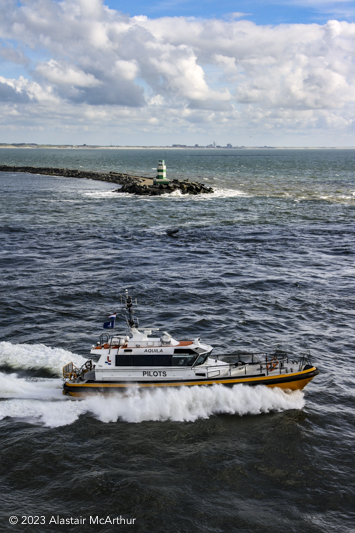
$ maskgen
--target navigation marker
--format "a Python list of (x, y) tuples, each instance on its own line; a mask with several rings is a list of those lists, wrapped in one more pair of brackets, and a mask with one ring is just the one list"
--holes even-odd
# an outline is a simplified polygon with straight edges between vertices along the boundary
[(166, 176), (166, 169), (165, 160), (159, 160), (157, 170), (157, 175), (153, 180), (153, 184), (168, 183), (169, 183), (169, 181)]

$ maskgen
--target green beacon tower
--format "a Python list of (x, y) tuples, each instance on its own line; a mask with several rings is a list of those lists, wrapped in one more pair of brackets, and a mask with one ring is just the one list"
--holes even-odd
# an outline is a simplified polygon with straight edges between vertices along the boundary
[(157, 176), (154, 178), (153, 183), (156, 184), (165, 183), (169, 183), (169, 181), (166, 176), (166, 168), (165, 161), (163, 160), (159, 160), (157, 170)]

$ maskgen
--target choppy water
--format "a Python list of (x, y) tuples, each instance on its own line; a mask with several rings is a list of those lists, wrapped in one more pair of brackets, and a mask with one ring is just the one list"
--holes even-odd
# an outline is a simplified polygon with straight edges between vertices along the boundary
[[(6, 173), (0, 175), (1, 283), (0, 304), (1, 330), (0, 348), (1, 500), (0, 518), (3, 531), (113, 531), (122, 526), (89, 524), (90, 516), (136, 518), (135, 526), (123, 526), (134, 531), (223, 532), (228, 531), (273, 532), (354, 532), (354, 364), (354, 320), (355, 152), (351, 150), (160, 151), (152, 150), (1, 150), (0, 163), (7, 164), (114, 170), (153, 176), (158, 158), (166, 158), (169, 176), (197, 179), (215, 188), (215, 194), (197, 197), (171, 196), (144, 198), (112, 193), (112, 185), (92, 181)], [(262, 350), (283, 347), (299, 355), (309, 351), (321, 372), (304, 391), (288, 394), (278, 390), (246, 387), (134, 392), (115, 398), (69, 399), (61, 395), (61, 367), (70, 361), (80, 364), (101, 331), (102, 321), (117, 308), (119, 292), (128, 286), (138, 296), (140, 324), (165, 329), (178, 338), (200, 337), (222, 353), (235, 349)], [(45, 525), (9, 525), (9, 516), (45, 515)], [(49, 522), (52, 516), (86, 518), (84, 525), (59, 526)], [(180, 228), (178, 237), (168, 237), (166, 229)]]

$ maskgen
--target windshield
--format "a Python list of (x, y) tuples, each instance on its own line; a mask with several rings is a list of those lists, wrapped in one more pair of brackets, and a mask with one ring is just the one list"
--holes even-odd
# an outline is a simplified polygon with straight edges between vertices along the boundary
[(200, 355), (197, 359), (194, 366), (202, 365), (207, 359), (208, 358), (208, 354), (203, 354), (205, 355)]

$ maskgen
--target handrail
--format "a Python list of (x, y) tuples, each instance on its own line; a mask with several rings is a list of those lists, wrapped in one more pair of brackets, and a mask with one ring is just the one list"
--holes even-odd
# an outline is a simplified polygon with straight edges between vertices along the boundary
[[(229, 367), (229, 375), (231, 375), (232, 370), (237, 368), (244, 369), (246, 374), (247, 365), (260, 365), (255, 369), (261, 373), (265, 372), (267, 376), (271, 373), (280, 374), (289, 372), (289, 368), (285, 366), (290, 364), (295, 365), (296, 371), (301, 371), (306, 364), (312, 364), (311, 357), (309, 354), (297, 357), (292, 357), (292, 355), (285, 352), (274, 352), (270, 353), (260, 352), (256, 353), (244, 352), (246, 353), (224, 354), (216, 355), (216, 361), (219, 360), (223, 361), (224, 357), (229, 358), (238, 358), (238, 361), (232, 362), (224, 361)], [(252, 361), (242, 361), (239, 356), (241, 355), (251, 357)], [(253, 356), (258, 356), (259, 360), (255, 361)]]
[[(282, 361), (287, 360), (294, 361), (296, 364), (300, 362), (304, 364), (308, 363), (312, 364), (311, 358), (310, 354), (298, 356), (285, 352), (279, 352), (274, 352), (239, 352), (231, 354), (214, 354), (209, 357), (214, 357), (219, 360), (222, 358), (232, 358), (230, 357), (238, 358), (238, 362), (244, 362), (239, 358), (242, 356), (247, 356), (252, 358), (252, 364), (255, 356), (266, 358), (266, 362), (270, 357), (270, 359), (275, 358)], [(257, 364), (261, 361), (255, 361)]]
[(94, 368), (91, 360), (88, 360), (79, 368), (75, 366), (73, 362), (71, 362), (67, 364), (63, 367), (63, 379), (66, 380), (73, 381), (79, 378)]

